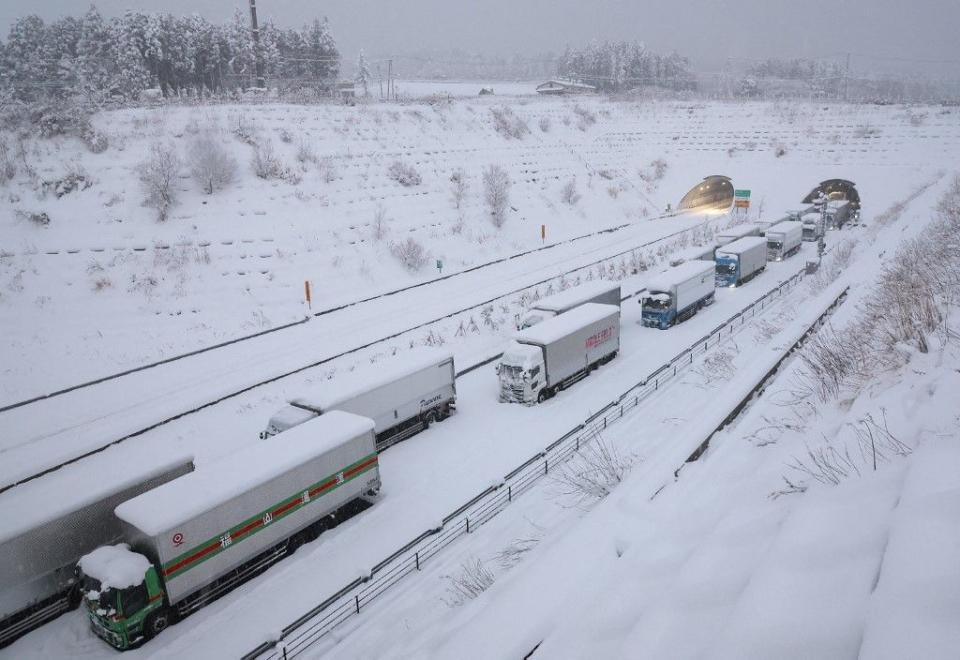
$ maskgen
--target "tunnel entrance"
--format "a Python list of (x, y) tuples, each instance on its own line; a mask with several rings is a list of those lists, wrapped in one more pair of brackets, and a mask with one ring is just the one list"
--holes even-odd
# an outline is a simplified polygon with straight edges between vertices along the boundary
[(860, 197), (853, 181), (838, 179), (829, 179), (822, 182), (807, 195), (801, 202), (805, 204), (813, 203), (819, 196), (821, 192), (831, 200), (846, 200), (850, 202), (851, 211), (856, 211), (860, 209)]
[(679, 206), (680, 210), (712, 210), (717, 209), (726, 210), (733, 204), (734, 189), (730, 178), (722, 175), (711, 175), (691, 189), (681, 200)]

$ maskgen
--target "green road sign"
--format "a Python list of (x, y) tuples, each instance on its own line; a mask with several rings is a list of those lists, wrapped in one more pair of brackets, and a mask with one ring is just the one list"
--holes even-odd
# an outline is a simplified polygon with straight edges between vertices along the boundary
[(751, 195), (751, 190), (747, 189), (736, 189), (734, 192), (734, 197), (737, 198), (748, 199)]

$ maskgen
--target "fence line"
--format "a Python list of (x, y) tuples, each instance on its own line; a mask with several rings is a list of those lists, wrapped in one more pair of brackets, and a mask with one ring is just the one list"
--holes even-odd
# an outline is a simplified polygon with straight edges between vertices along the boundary
[(423, 564), (461, 536), (471, 533), (503, 510), (518, 496), (532, 488), (535, 483), (591, 441), (692, 364), (695, 358), (717, 345), (802, 281), (806, 270), (800, 270), (704, 336), (591, 416), (506, 475), (500, 482), (489, 487), (443, 518), (441, 526), (424, 532), (373, 567), (367, 575), (356, 579), (285, 627), (279, 640), (263, 643), (243, 656), (243, 660), (253, 660), (262, 656), (272, 660), (288, 660), (296, 657), (346, 620), (360, 613), (362, 609), (409, 574), (421, 570)]

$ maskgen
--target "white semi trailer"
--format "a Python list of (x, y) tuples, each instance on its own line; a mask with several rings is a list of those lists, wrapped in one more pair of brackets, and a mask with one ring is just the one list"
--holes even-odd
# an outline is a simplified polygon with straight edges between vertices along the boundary
[(716, 256), (716, 275), (715, 282), (717, 287), (735, 287), (747, 282), (765, 269), (767, 261), (767, 242), (765, 238), (757, 236), (749, 236), (729, 243), (717, 249)]
[(373, 419), (379, 448), (383, 449), (424, 429), (432, 422), (445, 419), (456, 410), (456, 373), (453, 354), (439, 349), (422, 348), (409, 351), (385, 360), (359, 368), (353, 372), (320, 384), (296, 398), (272, 416), (260, 437), (265, 439), (333, 410), (350, 412)]
[(99, 547), (78, 561), (84, 599), (93, 632), (117, 649), (127, 649), (162, 632), (168, 625), (217, 598), (244, 581), (260, 573), (335, 523), (337, 518), (353, 512), (378, 493), (380, 480), (372, 419), (334, 410), (271, 439), (254, 445), (118, 505), (114, 514), (123, 528), (123, 543)]
[(124, 501), (194, 470), (192, 455), (173, 454), (164, 461), (147, 466), (124, 457), (128, 452), (118, 449), (89, 458), (80, 466), (69, 466), (4, 493), (0, 498), (0, 646), (6, 645), (27, 632), (79, 604), (81, 598), (74, 570), (79, 558), (100, 545), (115, 543), (123, 536), (120, 523), (113, 515), (114, 508)]
[(669, 269), (649, 279), (646, 290), (638, 302), (642, 305), (641, 321), (644, 326), (665, 329), (694, 315), (701, 308), (712, 303), (715, 295), (715, 262), (698, 261), (685, 263)]
[(543, 298), (533, 305), (518, 326), (519, 331), (569, 311), (588, 302), (621, 306), (621, 288), (619, 283), (602, 280), (597, 280), (578, 285), (561, 292)]
[(620, 306), (586, 303), (564, 314), (518, 332), (503, 353), (496, 368), (500, 384), (500, 401), (523, 403), (529, 405), (541, 402), (586, 376), (592, 370), (616, 357), (619, 350), (620, 322)]
[(794, 255), (800, 250), (803, 238), (803, 226), (801, 222), (793, 221), (783, 221), (768, 228), (765, 233), (767, 241), (768, 261), (781, 261)]

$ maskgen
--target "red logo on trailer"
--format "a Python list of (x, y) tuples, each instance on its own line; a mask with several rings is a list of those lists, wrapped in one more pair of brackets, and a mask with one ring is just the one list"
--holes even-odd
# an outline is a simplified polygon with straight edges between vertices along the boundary
[(177, 532), (172, 536), (172, 541), (175, 547), (181, 546), (184, 542), (184, 536), (181, 532)]
[(614, 327), (609, 327), (591, 336), (586, 339), (586, 348), (588, 349), (593, 348), (612, 339), (614, 332)]

